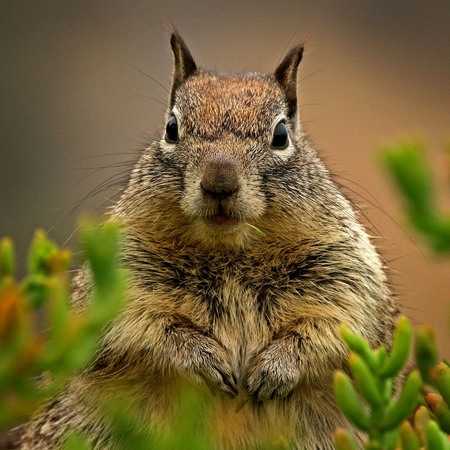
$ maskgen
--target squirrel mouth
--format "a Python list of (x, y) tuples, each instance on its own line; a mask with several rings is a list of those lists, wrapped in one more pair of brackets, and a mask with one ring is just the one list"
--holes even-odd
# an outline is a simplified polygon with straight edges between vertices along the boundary
[(234, 227), (239, 224), (239, 220), (228, 215), (220, 205), (216, 212), (213, 216), (207, 218), (206, 221), (211, 227), (218, 229), (228, 230)]

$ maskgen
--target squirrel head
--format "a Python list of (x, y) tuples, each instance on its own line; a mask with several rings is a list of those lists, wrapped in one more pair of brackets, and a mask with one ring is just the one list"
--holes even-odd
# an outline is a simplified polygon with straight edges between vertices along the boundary
[[(287, 115), (291, 120), (297, 116), (297, 75), (298, 67), (302, 59), (304, 48), (304, 44), (299, 44), (291, 49), (277, 67), (273, 74), (273, 78), (278, 82), (284, 94), (286, 105)], [(198, 68), (186, 44), (177, 31), (173, 30), (170, 41), (174, 58), (173, 81), (170, 96), (170, 108), (174, 107), (176, 96), (176, 92), (182, 83), (190, 77), (198, 73)]]
[[(304, 156), (312, 150), (304, 148), (306, 141), (302, 133), (297, 113), (297, 70), (303, 54), (303, 46), (299, 45), (290, 50), (272, 74), (250, 73), (242, 75), (217, 73), (200, 69), (182, 38), (174, 30), (170, 40), (174, 58), (173, 79), (165, 128), (160, 139), (148, 148), (141, 161), (139, 179), (146, 175), (146, 180), (154, 180), (154, 186), (144, 187), (148, 200), (159, 214), (153, 214), (155, 226), (165, 222), (166, 233), (172, 227), (177, 236), (188, 235), (190, 240), (221, 245), (241, 246), (255, 237), (259, 228), (263, 231), (282, 216), (290, 214), (299, 197), (294, 191), (298, 189), (303, 176), (309, 176), (315, 155)], [(173, 216), (178, 214), (179, 220), (175, 220)]]
[[(271, 78), (276, 81), (281, 89), (284, 96), (286, 115), (293, 123), (297, 118), (297, 77), (298, 67), (302, 59), (304, 48), (304, 44), (299, 44), (290, 50), (276, 68)], [(173, 79), (169, 104), (171, 109), (175, 106), (177, 89), (189, 78), (196, 75), (200, 72), (189, 49), (177, 31), (173, 30), (170, 41), (174, 59)]]

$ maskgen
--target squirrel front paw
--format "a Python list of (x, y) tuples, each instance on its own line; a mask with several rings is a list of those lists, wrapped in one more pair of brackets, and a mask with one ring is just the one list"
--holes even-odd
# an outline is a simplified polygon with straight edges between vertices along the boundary
[(227, 351), (214, 340), (205, 336), (197, 336), (195, 344), (191, 348), (188, 357), (182, 361), (180, 369), (191, 378), (198, 382), (204, 382), (214, 393), (217, 389), (234, 398), (238, 393), (237, 384), (237, 380), (232, 368), (231, 359)]
[(290, 393), (293, 389), (301, 380), (301, 374), (299, 364), (299, 359), (294, 353), (286, 341), (280, 340), (271, 344), (256, 357), (250, 366), (247, 372), (245, 385), (247, 393), (256, 401), (262, 401), (271, 399), (284, 397)]

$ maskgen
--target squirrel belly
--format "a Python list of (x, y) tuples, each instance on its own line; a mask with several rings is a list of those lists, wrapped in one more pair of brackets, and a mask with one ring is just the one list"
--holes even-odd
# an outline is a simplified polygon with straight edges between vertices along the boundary
[[(207, 386), (210, 427), (218, 448), (246, 448), (267, 442), (280, 434), (296, 449), (333, 449), (333, 430), (340, 425), (352, 429), (335, 402), (332, 384), (334, 370), (346, 367), (347, 350), (339, 337), (339, 323), (345, 322), (374, 347), (384, 343), (389, 348), (398, 308), (387, 286), (382, 261), (348, 201), (333, 182), (330, 174), (302, 131), (297, 112), (297, 70), (303, 54), (303, 46), (293, 48), (272, 74), (222, 75), (199, 68), (180, 36), (175, 31), (170, 38), (175, 64), (165, 128), (160, 139), (144, 149), (117, 204), (111, 209), (111, 215), (123, 228), (123, 260), (130, 274), (126, 303), (119, 317), (104, 335), (98, 357), (26, 425), (19, 447), (25, 449), (57, 448), (67, 431), (74, 430), (84, 432), (96, 448), (118, 448), (113, 431), (104, 422), (99, 404), (116, 388), (142, 411), (142, 423), (160, 430), (171, 424), (178, 383), (182, 380), (198, 387)], [(74, 281), (73, 307), (80, 308), (89, 301), (89, 275), (82, 268)]]

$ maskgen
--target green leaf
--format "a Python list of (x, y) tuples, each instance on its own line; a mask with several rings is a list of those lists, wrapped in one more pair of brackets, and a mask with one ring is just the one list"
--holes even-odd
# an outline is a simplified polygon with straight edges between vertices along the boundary
[(388, 358), (386, 347), (382, 345), (374, 351), (374, 354), (377, 361), (377, 367), (381, 367), (384, 365)]
[(426, 442), (426, 431), (428, 423), (431, 419), (430, 413), (425, 406), (420, 406), (415, 413), (414, 418), (414, 428), (419, 436), (422, 443)]
[(357, 386), (361, 394), (369, 404), (375, 407), (380, 405), (383, 401), (382, 396), (377, 387), (377, 381), (362, 357), (354, 353), (349, 356), (349, 362), (352, 373), (356, 381)]
[(447, 404), (450, 405), (450, 367), (443, 362), (442, 362), (437, 365), (435, 373), (436, 375), (436, 383), (438, 387), (440, 393)]
[(433, 387), (436, 384), (430, 375), (430, 370), (434, 368), (438, 361), (438, 355), (434, 332), (429, 325), (422, 325), (416, 330), (415, 337), (415, 356), (419, 370), (424, 381)]
[(377, 358), (372, 350), (369, 345), (367, 341), (351, 331), (349, 327), (343, 322), (340, 327), (340, 333), (343, 340), (349, 348), (351, 350), (358, 354), (362, 357), (372, 370), (376, 370), (378, 366), (378, 362)]
[(405, 316), (401, 316), (398, 320), (394, 335), (394, 341), (392, 349), (387, 360), (380, 371), (380, 375), (384, 377), (394, 377), (402, 370), (408, 359), (412, 337), (412, 331), (411, 326), (408, 320)]
[(348, 376), (341, 371), (336, 371), (334, 378), (334, 387), (337, 400), (341, 409), (348, 419), (356, 425), (361, 430), (367, 431), (369, 427), (369, 415), (361, 403), (360, 399), (355, 390), (351, 381)]
[(414, 370), (409, 375), (405, 383), (398, 399), (387, 407), (381, 429), (385, 430), (392, 429), (398, 426), (406, 419), (410, 416), (415, 409), (418, 401), (418, 395), (422, 386), (422, 382), (418, 371)]
[(425, 216), (434, 211), (434, 205), (432, 199), (432, 194), (434, 190), (432, 176), (423, 156), (424, 152), (423, 144), (417, 141), (411, 140), (405, 141), (389, 146), (385, 149), (384, 158), (386, 165), (390, 170), (398, 187), (409, 203), (409, 208), (419, 212)]
[(408, 421), (404, 421), (400, 428), (400, 436), (401, 448), (404, 450), (420, 450), (421, 444), (419, 438), (415, 432), (411, 425)]
[(110, 275), (117, 266), (120, 248), (120, 230), (118, 225), (112, 222), (108, 222), (100, 226), (83, 225), (82, 230), (82, 234), (83, 248), (86, 259), (89, 261), (98, 289), (108, 289), (110, 280)]
[(448, 252), (450, 248), (450, 214), (440, 211), (437, 207), (434, 193), (433, 176), (425, 161), (423, 143), (409, 139), (392, 145), (384, 149), (384, 161), (398, 187), (406, 201), (406, 207), (410, 222), (414, 225), (416, 229), (423, 233), (432, 249), (438, 253)]
[(450, 410), (448, 406), (441, 396), (433, 393), (428, 393), (425, 398), (428, 405), (430, 409), (436, 417), (438, 422), (440, 426), (445, 432), (450, 433)]
[(432, 420), (427, 424), (426, 435), (426, 450), (450, 450), (450, 443), (447, 438), (447, 437), (440, 429), (437, 423)]
[(249, 227), (253, 229), (260, 234), (264, 236), (265, 236), (265, 233), (257, 227), (249, 223), (247, 223), (245, 224), (249, 226)]
[(29, 250), (27, 268), (28, 275), (41, 275), (48, 276), (50, 273), (49, 261), (52, 256), (57, 250), (56, 245), (48, 239), (45, 232), (41, 230), (37, 230), (35, 233)]
[(10, 238), (6, 237), (0, 240), (0, 277), (7, 275), (13, 275), (15, 270), (15, 254), (13, 242)]
[(395, 450), (397, 446), (397, 443), (399, 439), (399, 428), (394, 428), (394, 429), (386, 431), (384, 433), (382, 440), (382, 444), (381, 448), (384, 450), (384, 448), (387, 450)]
[(32, 308), (37, 308), (41, 306), (45, 303), (48, 298), (49, 292), (47, 288), (47, 283), (48, 279), (47, 275), (37, 272), (33, 274), (29, 275), (23, 283), (23, 287), (28, 301), (28, 305)]

